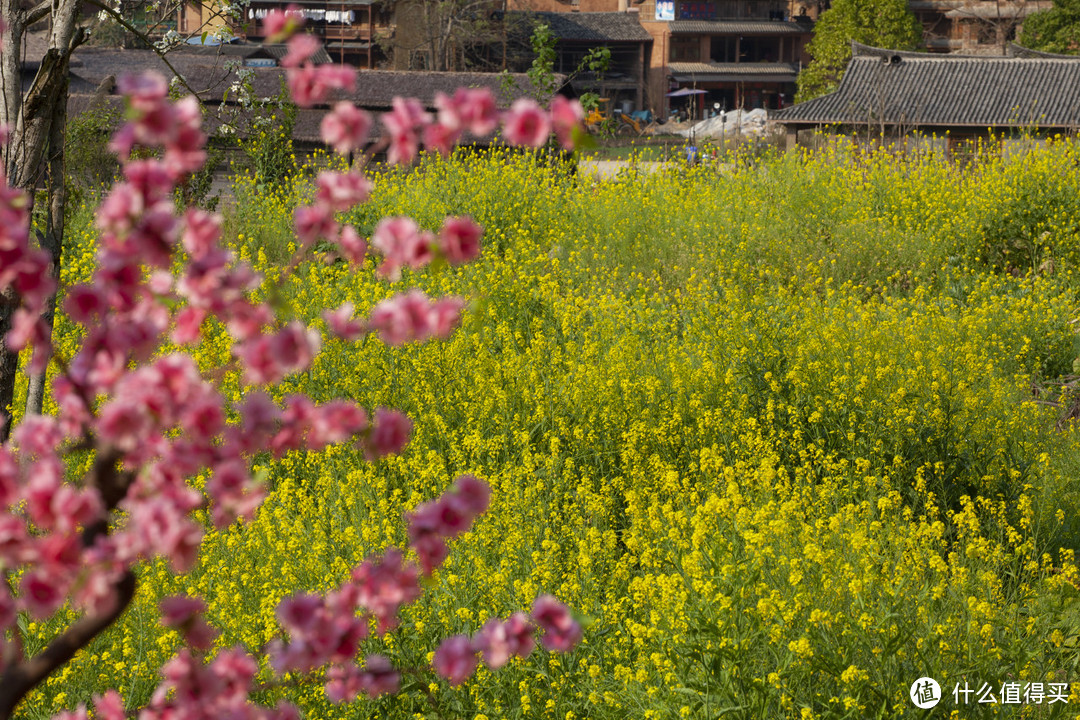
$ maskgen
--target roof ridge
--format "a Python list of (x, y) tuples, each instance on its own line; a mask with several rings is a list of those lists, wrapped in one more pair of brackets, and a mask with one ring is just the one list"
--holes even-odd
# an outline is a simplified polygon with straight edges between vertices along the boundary
[(1080, 56), (1047, 52), (1033, 49), (1022, 46), (1014, 42), (1009, 42), (1007, 46), (1007, 53), (1009, 57), (1029, 59), (1048, 59), (1079, 60)]
[(882, 48), (868, 45), (851, 40), (852, 59), (870, 57), (891, 57), (896, 56), (906, 59), (941, 61), (972, 59), (980, 61), (1030, 59), (1037, 59), (1080, 60), (1080, 56), (1049, 53), (1025, 48), (1015, 43), (1009, 42), (1006, 55), (987, 55), (948, 53), (933, 53), (918, 51)]

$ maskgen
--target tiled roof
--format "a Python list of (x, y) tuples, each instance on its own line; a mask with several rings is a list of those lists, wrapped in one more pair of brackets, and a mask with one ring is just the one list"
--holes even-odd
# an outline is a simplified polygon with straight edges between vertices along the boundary
[[(390, 108), (394, 96), (405, 96), (416, 97), (429, 109), (434, 108), (434, 97), (437, 92), (452, 94), (457, 87), (490, 88), (501, 105), (508, 106), (517, 98), (534, 95), (535, 89), (525, 74), (512, 74), (512, 88), (508, 91), (503, 91), (503, 82), (501, 73), (435, 72), (417, 72), (366, 70), (359, 73), (356, 93), (353, 99), (358, 105), (371, 109)], [(565, 76), (556, 75), (556, 86), (561, 86), (565, 81)]]
[(1025, 4), (994, 3), (990, 5), (974, 6), (961, 6), (945, 11), (944, 16), (950, 19), (992, 21), (1021, 19), (1046, 8), (1039, 8), (1033, 2), (1030, 6)]
[[(279, 61), (285, 57), (288, 52), (288, 46), (281, 44), (266, 44), (261, 46), (261, 49), (268, 55)], [(328, 64), (334, 62), (327, 51), (325, 47), (319, 47), (312, 56), (311, 60), (315, 65)]]
[(644, 42), (651, 41), (653, 37), (641, 26), (637, 13), (617, 12), (581, 12), (569, 13), (551, 12), (521, 13), (515, 12), (511, 15), (525, 16), (547, 24), (553, 36), (560, 40), (598, 42)]
[[(269, 57), (280, 60), (288, 53), (288, 47), (284, 44), (263, 44), (243, 42), (236, 42), (227, 44), (213, 46), (189, 45), (180, 45), (169, 52), (173, 55), (189, 55), (206, 57), (229, 57), (236, 58)], [(319, 47), (312, 56), (312, 62), (317, 65), (332, 63), (331, 58), (324, 47)]]
[(882, 123), (918, 126), (1020, 127), (1065, 128), (1080, 126), (1080, 57), (978, 57), (897, 52), (855, 45), (854, 55), (837, 90), (831, 94), (786, 108), (773, 116), (780, 122), (811, 124), (849, 124)]
[[(299, 0), (296, 4), (305, 9), (315, 9), (336, 10), (342, 7), (367, 6), (375, 4), (379, 0)], [(282, 4), (279, 0), (255, 0), (249, 4), (253, 7), (260, 7), (267, 6), (276, 8)]]
[(1043, 58), (1064, 59), (1069, 59), (1076, 58), (1076, 55), (1068, 55), (1051, 53), (1027, 48), (1010, 42), (1007, 47), (1007, 52), (1010, 57)]
[(693, 20), (677, 20), (669, 23), (669, 29), (672, 34), (725, 35), (809, 35), (813, 29), (813, 24), (790, 21), (718, 21)]
[[(394, 95), (416, 97), (429, 108), (433, 108), (434, 94), (440, 91), (450, 94), (458, 87), (490, 87), (500, 105), (507, 106), (518, 97), (534, 95), (534, 89), (526, 74), (513, 74), (513, 87), (508, 91), (503, 90), (501, 75), (497, 73), (402, 72), (371, 70), (363, 70), (358, 73), (356, 92), (349, 98), (359, 106), (374, 110), (389, 109)], [(75, 72), (91, 89), (107, 77), (154, 70), (171, 78), (172, 74), (153, 50), (114, 50), (80, 49), (76, 54), (81, 64)], [(228, 58), (169, 53), (170, 62), (205, 102), (220, 102), (224, 92), (236, 79), (236, 74), (226, 69)], [(253, 68), (250, 76), (254, 93), (260, 97), (275, 97), (281, 90), (285, 72), (281, 67)], [(560, 87), (564, 81), (563, 76), (555, 76)]]
[[(123, 100), (117, 95), (101, 97), (91, 94), (70, 94), (68, 100), (67, 107), (69, 117), (74, 117), (98, 108), (110, 110), (118, 117), (122, 117), (124, 108)], [(257, 110), (234, 108), (220, 115), (212, 107), (205, 115), (202, 127), (205, 132), (213, 133), (219, 130), (226, 120), (238, 129), (242, 136), (245, 129), (253, 126), (252, 124), (261, 113)], [(295, 116), (292, 139), (313, 145), (321, 145), (321, 122), (326, 110), (308, 109), (298, 109)], [(372, 140), (380, 135), (381, 124), (376, 123), (372, 128)]]
[(680, 74), (705, 74), (714, 72), (714, 65), (710, 63), (696, 62), (672, 62), (667, 65), (668, 72), (673, 75)]
[(690, 62), (673, 62), (668, 64), (668, 73), (677, 80), (685, 82), (696, 81), (700, 82), (735, 81), (748, 77), (758, 80), (784, 82), (794, 82), (799, 69), (794, 65), (785, 63), (712, 63)]

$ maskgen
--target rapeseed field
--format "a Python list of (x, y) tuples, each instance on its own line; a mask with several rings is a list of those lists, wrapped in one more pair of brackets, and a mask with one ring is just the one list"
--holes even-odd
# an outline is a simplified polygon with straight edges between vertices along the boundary
[[(280, 689), (312, 718), (596, 719), (925, 717), (908, 695), (916, 678), (936, 678), (942, 698), (933, 717), (1080, 717), (1080, 484), (1080, 438), (1073, 421), (1080, 259), (1080, 144), (1062, 140), (1001, 151), (987, 146), (968, 164), (836, 144), (822, 151), (646, 174), (630, 169), (612, 182), (585, 180), (547, 157), (501, 150), (460, 152), (448, 161), (429, 159), (410, 171), (377, 171), (372, 202), (352, 213), (359, 229), (369, 232), (383, 216), (406, 214), (435, 229), (446, 214), (470, 214), (487, 229), (480, 262), (405, 275), (397, 284), (315, 257), (284, 278), (293, 208), (311, 193), (309, 173), (269, 190), (255, 178), (238, 178), (227, 224), (232, 245), (268, 277), (263, 286), (295, 317), (319, 327), (321, 310), (350, 302), (362, 313), (404, 287), (467, 295), (472, 303), (462, 329), (447, 341), (391, 348), (372, 338), (352, 345), (330, 340), (314, 368), (275, 390), (402, 408), (414, 421), (414, 437), (404, 454), (367, 465), (352, 448), (255, 460), (273, 489), (254, 521), (208, 534), (196, 570), (178, 577), (163, 562), (141, 569), (141, 595), (116, 626), (26, 701), (24, 717), (45, 717), (115, 685), (131, 703), (145, 702), (180, 638), (157, 624), (156, 600), (180, 591), (203, 596), (224, 648), (239, 643), (255, 652), (279, 632), (274, 607), (286, 594), (335, 587), (364, 555), (406, 540), (402, 513), (440, 494), (460, 473), (474, 473), (493, 485), (492, 507), (452, 549), (450, 559), (383, 649), (399, 667), (424, 669), (440, 637), (478, 630), (487, 617), (529, 607), (538, 593), (554, 593), (587, 622), (583, 644), (568, 656), (541, 653), (453, 688), (427, 671), (408, 676), (400, 696), (344, 706), (330, 705), (319, 685)], [(88, 208), (77, 213), (65, 258), (64, 283), (89, 275), (95, 240)], [(218, 330), (197, 351), (203, 368), (219, 367), (228, 355), (228, 335)], [(62, 317), (56, 330), (62, 350), (77, 339)], [(57, 627), (41, 623), (27, 627), (44, 644)]]

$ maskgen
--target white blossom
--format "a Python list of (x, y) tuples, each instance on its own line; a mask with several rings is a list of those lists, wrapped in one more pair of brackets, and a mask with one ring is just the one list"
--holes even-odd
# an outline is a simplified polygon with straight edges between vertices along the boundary
[(155, 48), (162, 52), (166, 52), (174, 47), (183, 43), (183, 38), (179, 33), (172, 29), (169, 29), (159, 41), (155, 42)]

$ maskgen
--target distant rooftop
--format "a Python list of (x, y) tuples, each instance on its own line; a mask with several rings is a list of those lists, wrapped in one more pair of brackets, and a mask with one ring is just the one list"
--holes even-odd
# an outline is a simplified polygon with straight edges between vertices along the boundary
[(531, 18), (548, 25), (552, 35), (559, 40), (590, 42), (647, 42), (652, 40), (651, 35), (641, 26), (636, 13), (618, 12), (577, 12), (573, 13), (551, 12), (541, 12), (529, 13), (516, 11), (507, 14), (518, 17)]
[[(247, 59), (260, 57), (280, 60), (288, 53), (288, 47), (284, 44), (262, 44), (237, 40), (229, 43), (213, 45), (183, 44), (170, 51), (170, 54), (182, 54), (209, 57), (221, 56)], [(311, 57), (313, 64), (327, 64), (333, 62), (325, 47), (319, 47)]]
[(669, 29), (672, 34), (753, 35), (793, 35), (810, 34), (813, 29), (813, 24), (809, 22), (781, 21), (711, 20), (677, 20), (669, 23)]
[(754, 63), (750, 62), (736, 63), (671, 62), (667, 66), (668, 74), (677, 81), (685, 83), (702, 82), (795, 82), (799, 70), (796, 65), (785, 63)]
[(802, 125), (886, 123), (893, 125), (989, 128), (1034, 126), (1045, 129), (1080, 127), (1080, 57), (1042, 54), (1013, 45), (1006, 57), (944, 55), (894, 51), (853, 43), (853, 56), (836, 92), (780, 110), (773, 116), (780, 123)]
[[(393, 98), (398, 95), (415, 97), (431, 109), (436, 92), (452, 93), (458, 87), (485, 87), (491, 89), (500, 105), (507, 106), (518, 97), (535, 95), (535, 88), (525, 74), (511, 75), (511, 88), (504, 92), (501, 73), (400, 72), (373, 70), (360, 70), (358, 76), (356, 92), (350, 96), (335, 96), (336, 99), (348, 99), (365, 108), (375, 110), (390, 109)], [(96, 88), (106, 78), (153, 70), (170, 77), (172, 73), (155, 52), (147, 50), (81, 49), (74, 56), (80, 62), (72, 68), (73, 79), (77, 78), (81, 87)], [(236, 73), (229, 69), (230, 60), (235, 61), (235, 57), (185, 52), (168, 53), (170, 63), (202, 100), (212, 103), (220, 102), (224, 93), (237, 79)], [(260, 97), (273, 97), (280, 93), (285, 75), (284, 69), (279, 67), (255, 67), (250, 76), (253, 92)], [(560, 86), (563, 81), (563, 76), (555, 76)]]

